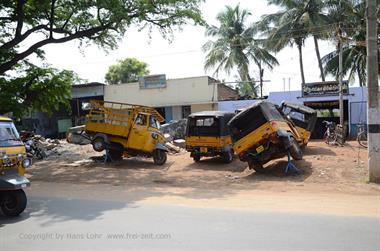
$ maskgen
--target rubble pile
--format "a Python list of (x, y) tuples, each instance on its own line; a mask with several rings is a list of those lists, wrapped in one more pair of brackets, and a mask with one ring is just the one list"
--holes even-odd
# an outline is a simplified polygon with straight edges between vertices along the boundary
[(180, 119), (182, 120), (174, 121), (169, 122), (171, 123), (164, 124), (161, 126), (160, 131), (164, 134), (169, 134), (172, 138), (172, 140), (180, 139), (184, 139), (185, 137), (186, 129), (187, 119)]
[(37, 146), (38, 147), (42, 149), (47, 152), (55, 148), (61, 144), (61, 142), (57, 139), (52, 139), (48, 138), (46, 139), (40, 135), (34, 135), (31, 139), (34, 141)]
[(162, 125), (160, 129), (160, 130), (164, 135), (166, 141), (165, 145), (169, 150), (172, 153), (177, 153), (184, 152), (185, 150), (185, 142), (184, 137), (185, 139), (186, 129), (187, 119), (180, 119), (182, 120), (175, 121), (171, 121), (170, 123)]
[(83, 125), (81, 126), (71, 127), (67, 132), (66, 139), (68, 143), (83, 145), (90, 144), (91, 142), (89, 139), (83, 136), (82, 136), (85, 129), (85, 126)]

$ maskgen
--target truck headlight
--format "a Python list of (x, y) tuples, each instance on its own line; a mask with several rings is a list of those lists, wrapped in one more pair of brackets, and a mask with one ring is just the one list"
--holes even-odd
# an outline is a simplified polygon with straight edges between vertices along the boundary
[(29, 168), (32, 164), (32, 160), (28, 158), (25, 158), (22, 162), (22, 166), (25, 168)]
[(158, 134), (156, 133), (152, 133), (151, 135), (153, 139), (157, 140), (158, 138)]

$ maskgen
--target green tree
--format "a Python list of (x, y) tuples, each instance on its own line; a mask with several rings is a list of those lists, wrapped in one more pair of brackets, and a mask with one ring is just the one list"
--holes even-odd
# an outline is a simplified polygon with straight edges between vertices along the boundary
[(26, 63), (19, 67), (19, 75), (16, 77), (0, 77), (0, 114), (12, 112), (14, 117), (20, 117), (29, 111), (36, 110), (50, 113), (55, 110), (58, 110), (60, 106), (68, 106), (68, 101), (71, 97), (71, 85), (80, 83), (81, 81), (74, 72), (64, 70), (62, 71), (48, 67), (38, 67), (30, 63)]
[[(61, 88), (65, 89), (69, 80), (63, 76), (66, 71), (61, 72), (47, 67), (39, 67), (28, 62), (28, 56), (35, 55), (43, 60), (43, 47), (49, 44), (59, 44), (74, 40), (80, 41), (80, 45), (95, 44), (106, 50), (114, 49), (123, 37), (128, 27), (134, 25), (141, 29), (146, 28), (150, 29), (157, 28), (165, 38), (170, 33), (174, 27), (178, 27), (191, 20), (196, 24), (204, 24), (199, 8), (200, 0), (162, 0), (158, 1), (144, 0), (128, 1), (120, 0), (3, 0), (0, 3), (0, 63), (1, 95), (10, 99), (14, 94), (17, 98), (17, 93), (23, 93), (23, 85), (18, 82), (25, 80), (39, 80), (44, 87), (44, 92), (49, 93), (50, 89), (52, 95), (56, 94), (54, 80), (55, 73), (63, 77), (63, 81), (55, 82), (62, 84)], [(45, 99), (43, 92), (35, 92), (32, 98), (36, 100)], [(34, 73), (40, 71), (45, 78), (49, 76), (50, 80), (40, 77), (36, 77)], [(9, 109), (13, 111), (12, 105), (6, 105)], [(5, 95), (4, 90), (13, 90)], [(46, 110), (56, 106), (45, 106)], [(61, 96), (52, 97), (61, 100)], [(2, 112), (7, 111), (2, 106)], [(14, 102), (25, 102), (18, 100)]]
[[(116, 0), (43, 0), (34, 1), (16, 0), (2, 0), (0, 4), (0, 76), (9, 70), (19, 62), (32, 54), (37, 53), (44, 45), (64, 43), (73, 40), (78, 40), (83, 44), (94, 43), (106, 49), (111, 49), (115, 48), (129, 26), (136, 25), (142, 27), (158, 28), (164, 35), (171, 31), (173, 26), (181, 25), (191, 19), (197, 24), (203, 23), (199, 9), (199, 0), (163, 0), (159, 1), (141, 0), (132, 1)], [(21, 42), (30, 46), (21, 47)]]
[(134, 58), (128, 58), (123, 60), (119, 60), (118, 63), (110, 66), (105, 76), (106, 82), (110, 84), (119, 84), (124, 83), (137, 82), (140, 76), (143, 76), (149, 74), (148, 65), (144, 62), (142, 62)]
[(222, 70), (229, 74), (236, 68), (240, 78), (241, 85), (239, 89), (242, 95), (250, 95), (257, 96), (257, 85), (254, 84), (249, 73), (249, 68), (250, 60), (254, 61), (260, 69), (264, 66), (271, 68), (279, 63), (265, 48), (261, 47), (259, 40), (254, 39), (255, 31), (255, 27), (246, 25), (247, 19), (251, 14), (247, 9), (240, 9), (238, 4), (236, 7), (226, 6), (226, 9), (216, 16), (220, 26), (208, 26), (206, 30), (206, 35), (215, 38), (206, 42), (203, 46), (203, 50), (207, 53), (204, 66), (206, 70), (216, 67), (214, 74), (218, 74)]

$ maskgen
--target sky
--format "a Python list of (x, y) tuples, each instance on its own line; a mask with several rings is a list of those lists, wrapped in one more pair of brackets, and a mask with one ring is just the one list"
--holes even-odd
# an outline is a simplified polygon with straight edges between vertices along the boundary
[[(200, 26), (186, 25), (180, 30), (175, 31), (171, 42), (161, 36), (156, 30), (149, 35), (148, 31), (139, 31), (134, 27), (130, 27), (116, 50), (107, 53), (103, 50), (94, 45), (79, 49), (78, 40), (58, 45), (54, 44), (45, 46), (46, 62), (59, 69), (73, 70), (82, 78), (90, 82), (104, 82), (104, 77), (110, 65), (115, 64), (117, 60), (132, 57), (147, 63), (151, 74), (166, 74), (167, 79), (190, 77), (209, 75), (226, 82), (236, 80), (237, 72), (232, 72), (230, 76), (220, 72), (218, 76), (214, 75), (214, 70), (205, 71), (203, 66), (205, 54), (200, 47), (210, 38), (204, 36), (205, 28)], [(301, 85), (301, 79), (299, 71), (299, 64), (298, 51), (295, 47), (285, 49), (275, 55), (281, 65), (270, 71), (266, 69), (264, 73), (264, 79), (271, 81), (264, 84), (264, 95), (274, 91), (295, 90), (299, 90)], [(267, 6), (266, 0), (247, 0), (243, 1), (229, 0), (207, 0), (201, 6), (201, 10), (207, 23), (217, 25), (216, 15), (224, 9), (226, 5), (234, 6), (240, 3), (240, 7), (249, 9), (252, 15), (248, 21), (253, 22), (258, 21), (262, 15), (276, 12), (277, 8), (273, 6)], [(307, 39), (303, 51), (305, 75), (306, 82), (312, 82), (321, 81), (312, 38)], [(320, 52), (322, 56), (334, 49), (334, 44), (320, 41)], [(250, 70), (252, 76), (258, 79), (258, 70), (252, 63)]]

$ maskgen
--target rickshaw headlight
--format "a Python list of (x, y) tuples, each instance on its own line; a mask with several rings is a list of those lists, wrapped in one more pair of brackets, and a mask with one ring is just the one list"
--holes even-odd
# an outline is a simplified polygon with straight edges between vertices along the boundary
[(158, 138), (158, 134), (154, 133), (151, 134), (151, 135), (153, 139), (157, 140)]
[(25, 168), (29, 168), (32, 164), (32, 163), (31, 159), (27, 158), (25, 158), (22, 162), (22, 166)]

